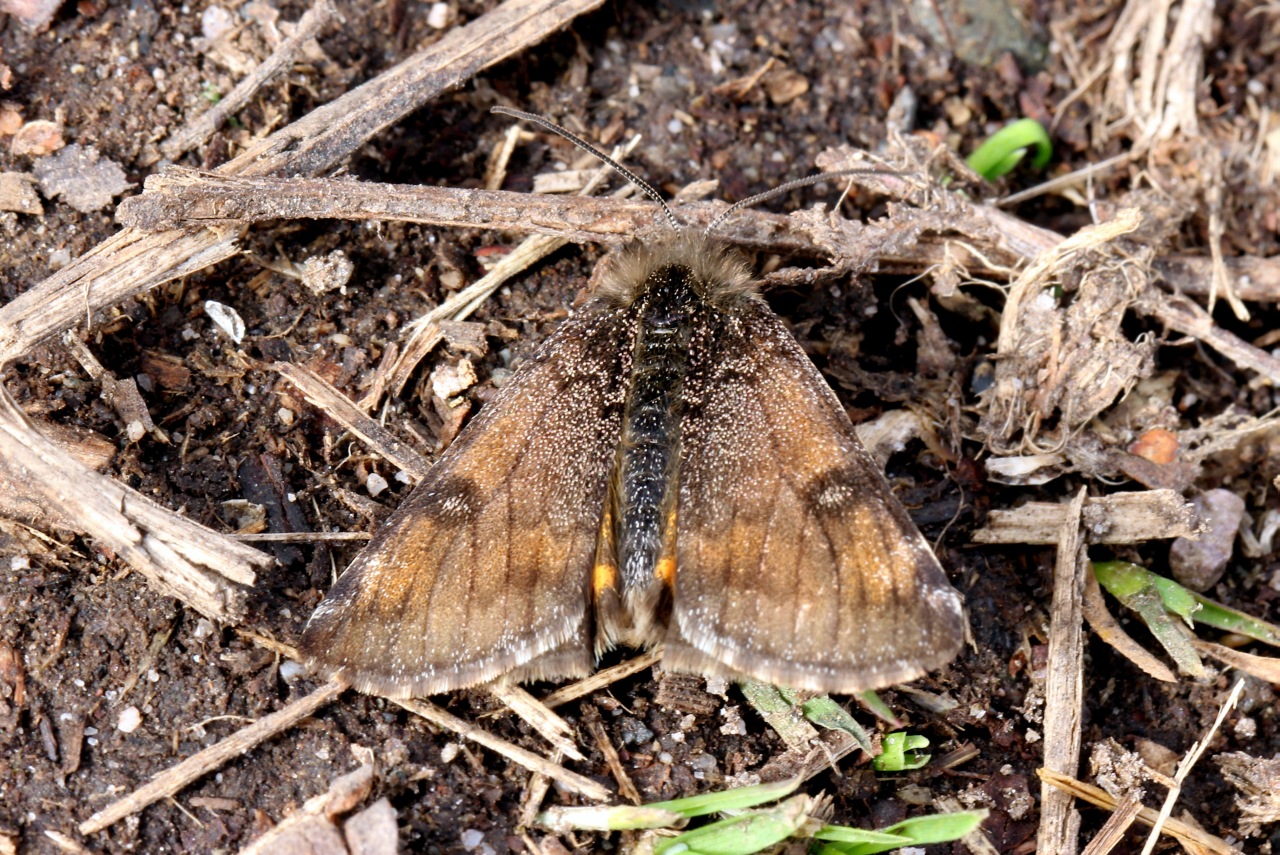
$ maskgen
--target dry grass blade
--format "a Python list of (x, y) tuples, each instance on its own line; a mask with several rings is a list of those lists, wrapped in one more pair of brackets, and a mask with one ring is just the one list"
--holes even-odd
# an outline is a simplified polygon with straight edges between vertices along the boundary
[(1086, 574), (1082, 605), (1082, 614), (1098, 637), (1111, 646), (1150, 676), (1162, 682), (1175, 683), (1178, 679), (1172, 670), (1128, 635), (1107, 609), (1096, 575), (1090, 572)]
[(1130, 793), (1121, 800), (1102, 827), (1083, 850), (1081, 855), (1106, 855), (1122, 840), (1125, 833), (1137, 818), (1142, 807), (1140, 794)]
[[(1078, 798), (1105, 810), (1114, 810), (1117, 804), (1116, 799), (1100, 788), (1069, 776), (1042, 768), (1037, 772), (1043, 783), (1073, 797)], [(1215, 855), (1239, 855), (1238, 851), (1225, 841), (1187, 823), (1171, 818), (1163, 824), (1161, 832), (1193, 846), (1198, 846)], [(1143, 807), (1138, 813), (1137, 821), (1152, 827), (1158, 816), (1155, 810)]]
[(1202, 739), (1196, 742), (1180, 762), (1162, 808), (1153, 824), (1151, 833), (1142, 851), (1142, 855), (1151, 855), (1158, 840), (1160, 831), (1169, 819), (1173, 807), (1181, 793), (1183, 783), (1210, 743), (1227, 716), (1235, 707), (1244, 688), (1245, 680), (1238, 680), (1225, 701), (1220, 708), (1214, 722)]
[(1255, 655), (1196, 638), (1191, 641), (1197, 651), (1261, 680), (1273, 684), (1280, 684), (1280, 658)]

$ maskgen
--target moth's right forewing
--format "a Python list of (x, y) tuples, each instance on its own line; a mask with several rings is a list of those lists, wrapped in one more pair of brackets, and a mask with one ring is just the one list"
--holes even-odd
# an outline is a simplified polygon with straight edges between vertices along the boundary
[(779, 684), (821, 691), (854, 692), (910, 680), (953, 659), (965, 635), (961, 601), (939, 563), (859, 441), (840, 403), (784, 325), (766, 306), (753, 301), (721, 315), (705, 318), (691, 346), (682, 425), (678, 540), (672, 620), (666, 641), (666, 663), (675, 670), (736, 672)]
[[(313, 615), (303, 635), (302, 650), (323, 669), (348, 679), (361, 690), (389, 696), (428, 694), (476, 684), (521, 667), (546, 677), (587, 673), (593, 660), (588, 620), (590, 576), (609, 474), (618, 440), (635, 320), (633, 311), (594, 301), (564, 323), (470, 424), (348, 568)], [(545, 674), (541, 661), (558, 674)]]

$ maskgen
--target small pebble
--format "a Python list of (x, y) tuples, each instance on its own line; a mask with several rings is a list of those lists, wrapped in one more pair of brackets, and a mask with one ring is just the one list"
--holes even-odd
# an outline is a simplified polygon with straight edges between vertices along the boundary
[(387, 489), (389, 485), (386, 479), (376, 472), (371, 472), (366, 479), (366, 488), (370, 496), (375, 498)]
[(439, 30), (443, 29), (447, 26), (450, 15), (450, 10), (448, 4), (444, 2), (437, 2), (432, 4), (428, 14), (427, 21), (428, 25), (433, 28)]
[(206, 8), (201, 15), (201, 34), (206, 40), (213, 41), (231, 30), (236, 24), (236, 16), (231, 12), (220, 6), (213, 5)]
[(203, 309), (216, 326), (237, 344), (241, 343), (246, 331), (246, 327), (244, 321), (234, 309), (216, 301), (206, 300)]
[(135, 706), (130, 706), (121, 710), (117, 723), (117, 729), (122, 733), (128, 734), (132, 733), (138, 729), (142, 722), (142, 716), (140, 710)]
[(1199, 539), (1177, 538), (1170, 547), (1169, 561), (1172, 574), (1179, 583), (1194, 591), (1203, 592), (1214, 586), (1221, 578), (1233, 554), (1235, 541), (1245, 510), (1245, 501), (1230, 490), (1220, 488), (1207, 491), (1191, 500), (1204, 526)]

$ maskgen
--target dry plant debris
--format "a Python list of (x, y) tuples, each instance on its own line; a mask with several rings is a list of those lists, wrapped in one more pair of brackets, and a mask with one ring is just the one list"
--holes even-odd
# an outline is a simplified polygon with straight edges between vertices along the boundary
[[(12, 562), (0, 602), (27, 616), (52, 584), (74, 587), (74, 605), (0, 634), (0, 743), (22, 756), (30, 799), (0, 813), (0, 848), (36, 840), (28, 815), (59, 817), (44, 839), (66, 851), (139, 849), (187, 837), (193, 852), (253, 842), (250, 851), (393, 851), (396, 824), (418, 845), (518, 848), (515, 824), (551, 803), (674, 795), (754, 780), (826, 775), (838, 807), (889, 824), (970, 779), (994, 813), (973, 848), (1028, 853), (1038, 823), (1040, 852), (1136, 846), (1136, 825), (1162, 822), (1134, 784), (1108, 795), (1074, 779), (1083, 748), (1189, 743), (1226, 690), (1226, 670), (1184, 682), (1113, 614), (1086, 565), (1098, 552), (1141, 561), (1258, 613), (1276, 609), (1278, 306), (1275, 77), (1262, 67), (1280, 47), (1243, 26), (1276, 13), (1189, 2), (1043, 12), (1058, 49), (1053, 73), (1034, 71), (1035, 27), (1004, 27), (982, 48), (948, 11), (827, 9), (768, 16), (750, 40), (734, 22), (645, 9), (607, 11), (546, 51), (532, 46), (600, 3), (514, 0), (484, 12), (438, 3), (417, 24), (402, 3), (378, 11), (322, 0), (310, 8), (202, 3), (186, 64), (165, 61), (183, 24), (143, 2), (135, 52), (114, 46), (137, 94), (161, 89), (152, 67), (176, 76), (152, 131), (95, 138), (87, 109), (42, 109), (0, 73), (0, 230), (40, 263), (12, 257), (0, 319), (0, 493), (0, 542)], [(859, 763), (849, 734), (788, 726), (777, 736), (727, 688), (643, 689), (652, 653), (546, 695), (503, 685), (454, 700), (457, 711), (415, 700), (404, 707), (480, 747), (429, 734), (413, 717), (325, 686), (311, 693), (285, 642), (343, 559), (336, 544), (378, 520), (401, 482), (420, 475), (537, 331), (568, 308), (586, 278), (559, 250), (566, 242), (613, 247), (653, 227), (653, 206), (621, 198), (530, 197), (530, 164), (564, 161), (556, 186), (578, 188), (593, 169), (540, 135), (480, 125), (488, 104), (512, 102), (554, 112), (608, 146), (646, 131), (634, 154), (669, 191), (713, 173), (737, 199), (796, 168), (886, 167), (792, 216), (750, 210), (725, 226), (723, 239), (757, 252), (801, 339), (818, 359), (971, 595), (975, 649), (928, 690), (894, 693), (894, 713), (940, 740), (957, 763), (881, 781)], [(1266, 834), (1274, 809), (1277, 659), (1194, 638), (1193, 649), (1252, 677), (1250, 718), (1217, 734), (1219, 768), (1239, 793), (1205, 781), (1215, 809), (1191, 811), (1223, 837)], [(954, 152), (977, 141), (992, 105), (1051, 124), (1072, 167), (997, 209)], [(99, 564), (137, 570), (153, 587), (222, 625), (260, 629), (256, 644), (229, 642), (215, 623), (166, 608), (158, 625), (95, 616), (124, 581), (98, 575)], [(29, 26), (101, 41), (136, 24), (88, 1), (54, 20), (11, 8)], [(297, 790), (280, 775), (241, 800), (209, 780), (214, 767), (242, 777), (247, 744), (276, 770), (306, 756)], [(398, 63), (376, 60), (360, 39), (386, 22), (425, 45)], [(198, 305), (230, 306), (242, 322), (234, 339), (205, 337)], [(341, 779), (333, 745), (377, 742), (379, 761)], [(1170, 818), (1163, 825), (1192, 851), (1230, 852), (1222, 838)], [(538, 236), (465, 288), (483, 253), (531, 231)], [(117, 205), (118, 233), (89, 217), (142, 179), (147, 189)], [(952, 85), (946, 63), (960, 63), (987, 91), (976, 101)], [(724, 203), (694, 200), (679, 211), (692, 228), (710, 221)], [(258, 719), (197, 740), (184, 735), (226, 715)], [(459, 229), (489, 230), (471, 256), (444, 238)], [(1115, 814), (1076, 813), (1064, 785)], [(1049, 767), (1037, 806), (1029, 782), (1040, 751)], [(477, 116), (460, 146), (444, 117)], [(111, 87), (111, 63), (84, 63), (90, 78)], [(496, 701), (520, 714), (476, 725)], [(190, 708), (164, 694), (170, 680), (193, 695)], [(267, 539), (275, 559), (227, 535)], [(433, 125), (400, 131), (428, 103)], [(598, 19), (634, 37), (598, 39)], [(210, 106), (200, 74), (227, 94)], [(871, 95), (853, 111), (851, 80)], [(60, 674), (89, 679), (82, 698)], [(180, 168), (146, 171), (191, 150)], [(6, 52), (30, 36), (8, 27)]]

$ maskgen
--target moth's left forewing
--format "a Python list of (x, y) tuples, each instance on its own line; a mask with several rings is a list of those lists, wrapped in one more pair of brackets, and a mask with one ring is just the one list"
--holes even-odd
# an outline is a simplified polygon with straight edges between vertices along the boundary
[(840, 403), (781, 321), (761, 302), (746, 300), (726, 311), (712, 309), (697, 323), (683, 395), (676, 576), (671, 623), (665, 643), (667, 665), (677, 670), (738, 672), (776, 683), (823, 691), (853, 692), (910, 680), (953, 659), (963, 641), (964, 623), (960, 597), (872, 459), (862, 447)]
[(618, 440), (624, 392), (617, 380), (626, 373), (634, 314), (596, 300), (566, 321), (467, 427), (348, 568), (312, 616), (299, 645), (310, 662), (366, 691), (397, 698), (457, 689), (508, 674), (530, 678), (584, 675), (592, 663), (589, 605), (591, 574), (609, 474)]

